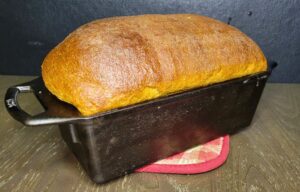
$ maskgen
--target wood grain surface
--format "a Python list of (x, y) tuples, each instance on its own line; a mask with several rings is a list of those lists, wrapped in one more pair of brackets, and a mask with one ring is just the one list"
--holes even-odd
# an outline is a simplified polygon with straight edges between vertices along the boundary
[[(205, 191), (248, 191), (252, 192), (259, 191), (300, 191), (300, 144), (300, 84), (267, 84), (267, 85), (251, 126), (239, 133), (231, 136), (229, 157), (225, 164), (219, 168), (210, 172), (196, 175), (181, 175), (137, 173), (126, 176), (103, 185), (97, 185), (91, 182), (63, 141), (56, 126), (27, 127), (14, 120), (5, 110), (3, 99), (0, 106), (0, 192), (29, 191), (45, 192), (50, 191), (100, 192), (123, 191), (175, 191), (182, 192)], [(33, 77), (0, 76), (0, 97), (4, 98), (5, 91), (10, 86), (31, 80)], [(31, 94), (20, 97), (20, 104), (27, 111), (34, 113), (42, 109)]]

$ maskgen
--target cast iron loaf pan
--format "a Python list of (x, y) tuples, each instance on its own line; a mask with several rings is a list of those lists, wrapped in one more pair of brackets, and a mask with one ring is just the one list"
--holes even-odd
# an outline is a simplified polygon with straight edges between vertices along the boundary
[[(268, 71), (200, 88), (179, 93), (134, 105), (117, 109), (87, 117), (81, 116), (79, 112), (72, 106), (59, 100), (46, 89), (41, 78), (9, 88), (5, 97), (5, 103), (8, 111), (12, 117), (26, 125), (34, 126), (41, 125), (58, 124), (63, 138), (93, 181), (97, 183), (103, 183), (132, 172), (136, 169), (153, 162), (223, 135), (235, 133), (250, 124), (254, 114), (267, 79), (277, 63), (272, 63)], [(29, 115), (19, 107), (17, 98), (19, 93), (33, 92), (46, 111), (34, 116)]]

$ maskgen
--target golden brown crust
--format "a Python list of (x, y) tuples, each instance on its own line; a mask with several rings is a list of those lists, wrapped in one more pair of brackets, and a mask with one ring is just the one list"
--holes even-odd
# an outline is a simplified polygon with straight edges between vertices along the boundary
[(82, 26), (73, 32), (47, 55), (42, 65), (42, 74), (46, 87), (61, 100), (73, 104), (83, 115), (89, 115), (159, 97), (175, 92), (202, 86), (227, 80), (266, 70), (267, 66), (265, 57), (259, 47), (243, 33), (231, 26), (207, 17), (189, 14), (174, 14), (172, 15), (147, 15), (123, 17), (119, 17), (97, 20)]

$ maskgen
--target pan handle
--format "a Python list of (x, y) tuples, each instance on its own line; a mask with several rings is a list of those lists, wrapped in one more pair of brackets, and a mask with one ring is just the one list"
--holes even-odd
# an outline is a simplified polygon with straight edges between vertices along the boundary
[(278, 65), (278, 63), (276, 61), (270, 60), (268, 62), (270, 73), (272, 73), (272, 72)]
[(11, 87), (7, 90), (5, 97), (5, 105), (8, 111), (13, 118), (22, 123), (26, 125), (32, 126), (41, 125), (58, 124), (71, 122), (77, 119), (72, 118), (66, 118), (50, 116), (46, 113), (48, 112), (43, 112), (39, 114), (33, 116), (24, 111), (19, 105), (18, 102), (18, 95), (22, 93), (34, 92), (33, 91), (31, 84), (33, 82), (29, 82), (24, 84)]

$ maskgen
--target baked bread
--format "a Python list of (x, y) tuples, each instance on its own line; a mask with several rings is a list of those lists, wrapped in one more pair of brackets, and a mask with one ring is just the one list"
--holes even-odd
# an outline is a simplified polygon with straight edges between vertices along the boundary
[(42, 65), (42, 77), (48, 90), (61, 100), (73, 105), (84, 115), (90, 115), (112, 109), (137, 103), (167, 95), (172, 93), (216, 83), (267, 70), (266, 60), (261, 50), (252, 40), (239, 30), (221, 22), (207, 17), (191, 14), (172, 14), (170, 15), (148, 15), (117, 17), (97, 20), (81, 26), (69, 35), (47, 55)]

